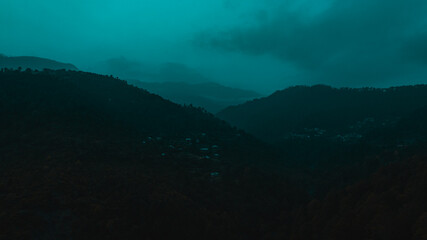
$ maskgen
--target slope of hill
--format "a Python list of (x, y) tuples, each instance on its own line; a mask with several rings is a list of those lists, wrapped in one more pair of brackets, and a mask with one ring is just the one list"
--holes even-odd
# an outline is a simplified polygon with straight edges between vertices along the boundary
[(8, 57), (0, 54), (0, 69), (3, 68), (16, 69), (20, 68), (25, 69), (29, 68), (35, 70), (41, 70), (46, 69), (59, 70), (63, 69), (68, 70), (79, 70), (74, 65), (70, 64), (63, 63), (48, 59), (36, 57), (27, 56), (13, 57)]
[(191, 84), (183, 82), (152, 82), (132, 81), (128, 81), (129, 83), (142, 88), (159, 95), (174, 102), (181, 104), (191, 105), (204, 108), (210, 112), (215, 113), (223, 109), (228, 106), (240, 104), (249, 100), (259, 97), (260, 96), (257, 92), (226, 87), (216, 83), (203, 83)]
[(329, 239), (333, 240), (344, 239), (354, 240), (363, 239), (388, 239), (392, 240), (409, 239), (427, 239), (427, 193), (421, 189), (427, 189), (427, 158), (425, 149), (416, 154), (406, 157), (401, 161), (394, 163), (382, 168), (368, 178), (341, 190), (329, 193), (324, 199), (314, 200), (303, 209), (297, 213), (292, 227), (287, 226), (289, 233), (276, 234), (274, 239), (293, 239), (297, 240), (318, 239)]
[(427, 105), (427, 85), (396, 87), (385, 89), (364, 88), (358, 89), (344, 88), (338, 89), (321, 85), (310, 87), (298, 86), (279, 91), (266, 98), (258, 99), (236, 106), (229, 107), (216, 115), (234, 125), (270, 142), (279, 141), (292, 137), (305, 138), (321, 135), (339, 138), (359, 138), (370, 128), (393, 124), (406, 115), (423, 106)]
[(117, 79), (88, 73), (68, 71), (44, 71), (40, 72), (7, 70), (0, 72), (0, 221), (0, 239), (61, 239), (65, 238), (86, 239), (137, 239), (141, 238), (168, 239), (175, 237), (190, 239), (258, 239), (280, 223), (275, 221), (280, 211), (289, 212), (292, 206), (305, 202), (305, 194), (287, 179), (259, 166), (273, 157), (260, 142), (199, 109), (177, 105)]
[[(409, 239), (427, 239), (427, 195), (424, 190), (427, 186), (427, 131), (426, 127), (427, 119), (427, 106), (416, 110), (393, 125), (380, 129), (376, 129), (367, 135), (366, 142), (399, 143), (395, 145), (386, 145), (373, 152), (371, 156), (366, 155), (364, 160), (354, 161), (354, 156), (361, 157), (360, 152), (356, 151), (339, 157), (342, 162), (347, 162), (348, 158), (353, 159), (353, 164), (349, 164), (344, 168), (329, 167), (323, 169), (324, 174), (319, 180), (324, 181), (329, 178), (333, 181), (341, 181), (352, 177), (370, 168), (367, 175), (357, 181), (329, 191), (322, 197), (316, 197), (304, 207), (294, 211), (293, 221), (283, 226), (278, 231), (271, 234), (267, 239), (287, 239), (304, 240), (327, 239), (388, 239), (392, 240)], [(336, 147), (325, 151), (334, 151), (340, 148)], [(311, 151), (313, 144), (304, 150)], [(342, 176), (336, 179), (337, 173)]]
[(293, 169), (289, 174), (296, 174), (314, 196), (326, 194), (333, 188), (340, 188), (364, 178), (385, 164), (389, 158), (377, 158), (378, 154), (384, 152), (392, 152), (416, 144), (425, 140), (425, 123), (420, 119), (423, 107), (427, 105), (427, 86), (423, 85), (376, 89), (369, 88), (361, 89), (338, 89), (320, 85), (311, 87), (295, 87), (277, 92), (269, 97), (255, 100), (238, 106), (230, 107), (221, 112), (217, 116), (275, 145), (281, 153), (283, 165)]

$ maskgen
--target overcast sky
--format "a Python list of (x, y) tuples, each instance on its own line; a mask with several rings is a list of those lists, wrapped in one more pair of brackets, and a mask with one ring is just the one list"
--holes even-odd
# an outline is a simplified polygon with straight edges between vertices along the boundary
[(165, 63), (178, 64), (225, 85), (255, 90), (266, 93), (292, 85), (324, 83), (335, 86), (374, 86), (378, 87), (418, 83), (427, 83), (427, 1), (423, 0), (230, 0), (70, 0), (0, 0), (0, 52), (10, 56), (29, 55), (51, 58), (61, 61), (73, 63), (83, 70), (89, 70), (102, 63), (120, 63), (122, 67), (128, 63), (134, 67), (155, 68)]

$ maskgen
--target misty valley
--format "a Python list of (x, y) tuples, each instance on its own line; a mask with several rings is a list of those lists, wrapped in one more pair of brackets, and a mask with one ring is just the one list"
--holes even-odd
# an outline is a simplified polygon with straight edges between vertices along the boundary
[(206, 86), (162, 85), (160, 93), (174, 94), (178, 91), (207, 91), (200, 96), (223, 96), (231, 101), (252, 98), (210, 112), (195, 104), (178, 104), (145, 90), (143, 82), (125, 81), (116, 77), (80, 71), (73, 66), (53, 61), (23, 58), (9, 61), (3, 56), (0, 74), (0, 239), (286, 239), (426, 239), (427, 232), (427, 85), (418, 85), (384, 88), (335, 88), (323, 85), (289, 87), (262, 98), (253, 92), (222, 87), (214, 84)]

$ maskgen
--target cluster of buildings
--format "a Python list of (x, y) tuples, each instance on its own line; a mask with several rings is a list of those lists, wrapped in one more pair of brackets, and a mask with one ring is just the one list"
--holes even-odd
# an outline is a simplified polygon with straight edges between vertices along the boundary
[(218, 160), (221, 156), (221, 147), (217, 144), (208, 139), (206, 133), (202, 133), (198, 135), (200, 136), (174, 139), (169, 139), (161, 137), (147, 137), (142, 140), (142, 144), (147, 145), (156, 146), (161, 152), (160, 156), (165, 157), (172, 154), (179, 153), (190, 153), (200, 159), (209, 159)]

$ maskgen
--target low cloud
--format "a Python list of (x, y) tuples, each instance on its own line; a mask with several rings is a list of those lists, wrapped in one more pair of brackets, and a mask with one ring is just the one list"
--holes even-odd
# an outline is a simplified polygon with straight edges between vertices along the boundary
[(189, 67), (184, 64), (170, 62), (156, 65), (154, 64), (145, 64), (138, 61), (130, 60), (123, 57), (113, 58), (98, 64), (88, 69), (91, 71), (103, 74), (111, 74), (127, 80), (136, 80), (152, 82), (176, 82), (197, 83), (210, 82), (211, 80), (200, 73), (195, 69)]

